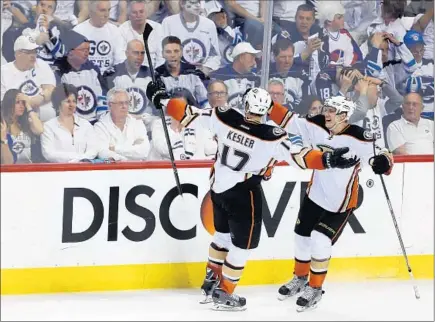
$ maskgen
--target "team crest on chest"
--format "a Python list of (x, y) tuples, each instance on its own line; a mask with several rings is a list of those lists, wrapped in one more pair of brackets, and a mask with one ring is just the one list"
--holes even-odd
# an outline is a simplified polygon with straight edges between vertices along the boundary
[(27, 80), (20, 86), (19, 91), (31, 97), (36, 95), (38, 93), (39, 89), (39, 88), (35, 83), (33, 80)]
[(186, 40), (182, 43), (183, 58), (186, 62), (194, 65), (200, 63), (202, 63), (206, 56), (206, 50), (204, 44), (199, 40), (195, 38), (191, 38)]
[(146, 95), (142, 89), (135, 87), (131, 87), (127, 89), (127, 91), (130, 95), (129, 113), (139, 115), (137, 114), (142, 114), (147, 105), (147, 100)]
[(95, 95), (92, 89), (87, 86), (80, 86), (79, 88), (78, 86), (77, 108), (79, 113), (84, 115), (92, 113), (95, 109), (97, 102)]

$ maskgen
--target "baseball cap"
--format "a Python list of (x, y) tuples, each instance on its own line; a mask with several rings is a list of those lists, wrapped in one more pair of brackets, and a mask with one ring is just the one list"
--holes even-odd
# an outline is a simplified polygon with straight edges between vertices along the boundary
[(21, 36), (18, 37), (14, 43), (14, 51), (23, 50), (33, 50), (39, 47), (38, 43), (37, 45), (34, 38), (33, 37), (21, 35)]
[(232, 52), (232, 56), (234, 59), (241, 54), (246, 53), (254, 54), (256, 55), (260, 53), (262, 51), (254, 49), (252, 45), (248, 42), (239, 42), (234, 48)]
[(403, 41), (407, 47), (409, 47), (418, 44), (425, 44), (422, 33), (413, 30), (409, 30), (405, 35), (403, 39)]

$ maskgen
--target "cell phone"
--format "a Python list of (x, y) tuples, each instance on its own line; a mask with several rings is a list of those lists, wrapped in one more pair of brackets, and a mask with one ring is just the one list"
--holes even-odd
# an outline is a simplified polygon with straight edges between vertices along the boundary
[(317, 33), (314, 34), (308, 37), (308, 41), (309, 40), (313, 39), (318, 38), (319, 34)]

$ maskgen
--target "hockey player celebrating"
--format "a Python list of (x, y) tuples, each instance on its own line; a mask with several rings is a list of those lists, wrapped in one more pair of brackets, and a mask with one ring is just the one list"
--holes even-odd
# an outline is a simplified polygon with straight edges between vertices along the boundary
[(362, 165), (369, 164), (376, 174), (389, 174), (392, 169), (393, 161), (391, 154), (387, 150), (383, 150), (377, 155), (373, 155), (373, 135), (359, 126), (349, 124), (348, 120), (355, 108), (355, 104), (342, 96), (336, 96), (328, 99), (324, 102), (323, 114), (308, 118), (300, 118), (281, 106), (275, 104), (271, 110), (270, 115), (271, 119), (289, 132), (299, 134), (314, 147), (322, 151), (334, 150), (337, 146), (348, 146), (359, 160), (353, 167), (340, 171), (330, 169), (326, 171), (314, 171), (299, 212), (295, 227), (295, 255), (294, 276), (292, 280), (279, 288), (279, 299), (284, 299), (302, 292), (296, 303), (299, 311), (314, 307), (321, 299), (323, 293), (322, 286), (326, 276), (333, 246), (337, 241), (349, 219), (357, 205), (358, 195), (358, 173)]
[[(186, 127), (197, 118), (216, 135), (218, 150), (215, 163), (210, 172), (211, 196), (213, 206), (215, 233), (209, 248), (209, 258), (206, 271), (206, 276), (202, 289), (206, 295), (211, 296), (216, 310), (246, 310), (246, 299), (234, 294), (234, 290), (242, 275), (250, 251), (258, 246), (260, 238), (262, 219), (262, 205), (261, 182), (266, 171), (278, 161), (284, 160), (303, 169), (307, 168), (321, 170), (332, 168), (352, 168), (358, 161), (354, 158), (347, 159), (342, 156), (350, 149), (346, 148), (331, 149), (324, 152), (292, 144), (286, 131), (278, 127), (268, 125), (264, 123), (265, 117), (272, 104), (272, 100), (268, 92), (260, 88), (254, 88), (247, 91), (243, 97), (244, 114), (230, 107), (218, 107), (206, 110), (200, 110), (188, 105), (182, 100), (174, 98), (167, 102), (166, 112)], [(164, 86), (158, 82), (148, 84), (147, 95), (156, 107), (162, 108), (162, 100), (167, 97)]]

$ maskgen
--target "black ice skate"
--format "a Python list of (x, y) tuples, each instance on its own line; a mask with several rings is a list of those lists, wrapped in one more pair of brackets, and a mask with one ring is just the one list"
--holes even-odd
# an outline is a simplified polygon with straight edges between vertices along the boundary
[(308, 276), (299, 277), (295, 275), (294, 276), (292, 280), (291, 280), (287, 283), (281, 286), (278, 291), (278, 299), (282, 301), (299, 293), (303, 291), (308, 282)]
[(213, 306), (213, 310), (222, 311), (243, 311), (247, 309), (246, 302), (246, 298), (239, 296), (235, 294), (230, 294), (218, 287), (213, 290), (212, 296), (214, 304)]
[(205, 297), (204, 299), (200, 301), (200, 304), (205, 304), (210, 303), (214, 300), (212, 300), (212, 295), (213, 291), (219, 283), (219, 280), (213, 270), (207, 267), (206, 270), (206, 276), (202, 285), (201, 288), (202, 293)]
[(321, 288), (314, 288), (308, 285), (304, 288), (304, 293), (297, 299), (296, 303), (298, 312), (303, 312), (307, 310), (316, 308), (318, 303), (321, 299), (324, 292)]

